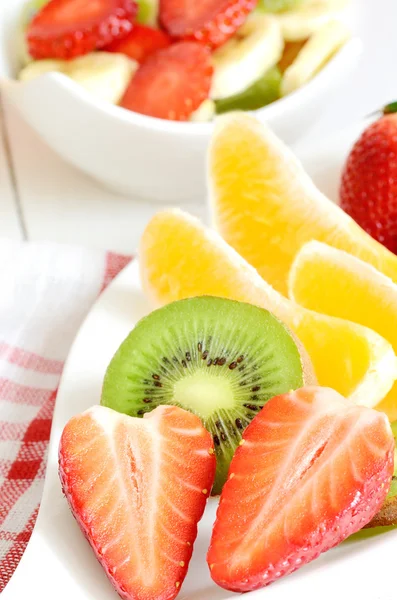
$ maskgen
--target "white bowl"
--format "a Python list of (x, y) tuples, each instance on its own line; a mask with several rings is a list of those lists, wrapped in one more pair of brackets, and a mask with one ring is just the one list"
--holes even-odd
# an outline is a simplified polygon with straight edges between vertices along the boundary
[[(114, 190), (144, 198), (174, 202), (202, 200), (205, 196), (205, 154), (214, 123), (181, 123), (147, 117), (97, 100), (66, 76), (56, 73), (45, 74), (32, 81), (21, 83), (14, 80), (18, 67), (15, 32), (24, 0), (0, 1), (0, 81), (3, 94), (19, 109), (25, 119), (59, 155), (72, 164)], [(332, 95), (355, 65), (361, 51), (361, 42), (353, 37), (311, 82), (294, 93), (256, 112), (256, 116), (270, 125), (276, 133), (288, 143), (296, 142), (320, 115)]]

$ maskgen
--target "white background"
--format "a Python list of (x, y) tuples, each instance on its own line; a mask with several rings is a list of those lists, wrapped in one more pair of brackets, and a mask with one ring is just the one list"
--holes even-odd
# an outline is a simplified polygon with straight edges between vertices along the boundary
[[(134, 251), (142, 228), (152, 213), (159, 209), (159, 205), (144, 203), (138, 200), (112, 194), (59, 159), (22, 120), (12, 107), (3, 106), (3, 128), (0, 121), (0, 235), (15, 239), (48, 240), (89, 245), (129, 253)], [(397, 99), (397, 74), (396, 67), (397, 45), (397, 0), (356, 0), (354, 29), (364, 42), (364, 52), (358, 66), (348, 82), (337, 95), (330, 93), (330, 99), (320, 122), (316, 123), (297, 147), (298, 154), (302, 154), (313, 145), (326, 145), (329, 136), (357, 122), (364, 116), (391, 100)], [(205, 215), (205, 198), (201, 205), (186, 205), (186, 209), (198, 215)]]

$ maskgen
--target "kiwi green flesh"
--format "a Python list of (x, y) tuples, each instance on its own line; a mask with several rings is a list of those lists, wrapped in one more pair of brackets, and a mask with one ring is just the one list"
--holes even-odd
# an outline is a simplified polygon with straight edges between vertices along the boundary
[(197, 414), (213, 438), (217, 461), (217, 468), (213, 494), (219, 494), (226, 479), (230, 461), (246, 427), (268, 400), (274, 396), (301, 387), (304, 383), (302, 360), (296, 344), (286, 327), (268, 311), (251, 305), (220, 298), (205, 296), (177, 301), (155, 311), (140, 321), (122, 344), (110, 363), (104, 378), (101, 403), (120, 412), (135, 416), (142, 416), (159, 405), (169, 404), (178, 406)]
[(373, 527), (384, 526), (397, 525), (397, 420), (391, 426), (391, 427), (395, 442), (394, 461), (394, 471), (390, 488), (386, 499), (381, 509), (367, 527)]
[(263, 12), (272, 13), (276, 13), (283, 12), (296, 9), (303, 3), (303, 0), (259, 0), (257, 6), (257, 10)]
[(234, 110), (256, 110), (273, 102), (280, 98), (280, 93), (282, 77), (281, 73), (278, 67), (273, 67), (267, 71), (264, 75), (245, 90), (235, 95), (215, 101), (216, 113), (219, 114)]

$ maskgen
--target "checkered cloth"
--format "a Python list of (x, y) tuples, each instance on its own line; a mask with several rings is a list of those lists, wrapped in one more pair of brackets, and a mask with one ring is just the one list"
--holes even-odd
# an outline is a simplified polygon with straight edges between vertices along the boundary
[(56, 394), (65, 359), (76, 333), (88, 311), (99, 294), (129, 261), (130, 257), (98, 251), (51, 244), (31, 244), (0, 241), (0, 592), (4, 589), (24, 551), (33, 529), (41, 497), (45, 472), (47, 449)]

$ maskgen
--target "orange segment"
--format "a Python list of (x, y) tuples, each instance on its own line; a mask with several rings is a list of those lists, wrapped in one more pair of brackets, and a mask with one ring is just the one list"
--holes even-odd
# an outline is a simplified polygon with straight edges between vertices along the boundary
[(312, 360), (319, 384), (333, 388), (361, 404), (374, 407), (389, 391), (397, 375), (396, 358), (390, 344), (377, 334), (362, 326), (309, 311), (285, 298), (260, 277), (257, 272), (213, 231), (206, 229), (195, 219), (179, 211), (170, 211), (157, 214), (148, 225), (141, 240), (140, 251), (140, 263), (143, 288), (155, 305), (162, 305), (183, 298), (204, 295), (214, 295), (251, 303), (266, 308), (287, 324), (302, 342)]
[(397, 257), (369, 236), (345, 213), (337, 206), (326, 198), (314, 185), (292, 153), (271, 131), (247, 114), (235, 113), (220, 118), (210, 147), (209, 160), (209, 175), (210, 193), (214, 222), (222, 237), (256, 268), (261, 276), (282, 293), (287, 294), (287, 277), (293, 258), (304, 243), (316, 239), (349, 252), (368, 262), (397, 282)]
[[(314, 241), (304, 245), (296, 257), (291, 270), (289, 280), (290, 297), (305, 307), (333, 316), (351, 320), (374, 330), (384, 337), (392, 344), (394, 351), (397, 351), (397, 286), (387, 277), (368, 264), (347, 253), (319, 242)], [(391, 421), (397, 420), (397, 383), (379, 407), (385, 411)]]

